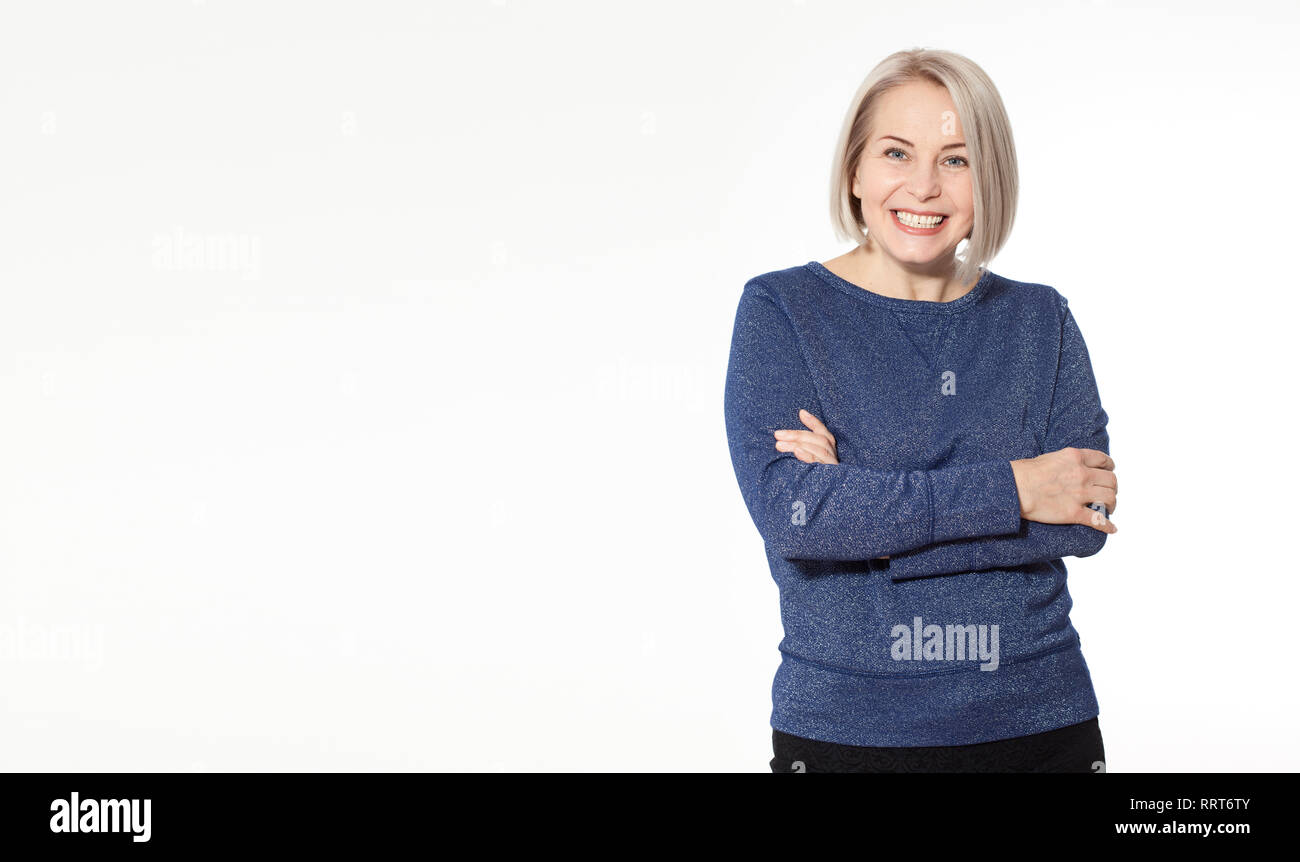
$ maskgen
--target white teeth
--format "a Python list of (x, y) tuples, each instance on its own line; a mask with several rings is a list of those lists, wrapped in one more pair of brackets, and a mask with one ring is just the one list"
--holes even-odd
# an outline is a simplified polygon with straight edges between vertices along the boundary
[(912, 227), (929, 228), (937, 225), (946, 217), (940, 216), (919, 216), (901, 211), (895, 211), (898, 218), (902, 223)]

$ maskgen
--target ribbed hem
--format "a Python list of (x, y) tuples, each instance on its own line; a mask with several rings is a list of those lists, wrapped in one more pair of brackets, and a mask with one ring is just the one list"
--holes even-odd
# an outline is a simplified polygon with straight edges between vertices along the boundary
[(1086, 663), (1077, 640), (1072, 644), (1026, 660), (1002, 663), (995, 671), (967, 670), (926, 675), (873, 676), (844, 672), (784, 653), (773, 683), (771, 727), (795, 736), (847, 745), (879, 747), (904, 747), (965, 745), (1029, 735), (1076, 724), (1098, 716), (1099, 708)]

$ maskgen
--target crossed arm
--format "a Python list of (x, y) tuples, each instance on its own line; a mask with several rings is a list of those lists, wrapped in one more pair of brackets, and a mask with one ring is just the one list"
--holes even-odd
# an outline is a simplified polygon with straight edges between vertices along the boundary
[[(725, 392), (727, 434), (734, 467), (747, 508), (768, 546), (787, 559), (834, 560), (878, 560), (893, 580), (1021, 565), (1072, 556), (1091, 556), (1103, 547), (1107, 533), (1085, 524), (1048, 524), (1022, 519), (1014, 473), (1008, 460), (990, 460), (931, 470), (885, 471), (840, 464), (806, 463), (774, 446), (774, 431), (798, 427), (798, 408), (825, 415), (788, 318), (774, 297), (755, 279), (746, 285), (737, 312)], [(1086, 346), (1067, 306), (1062, 324), (1060, 361), (1050, 413), (1046, 452), (1072, 446), (1108, 452), (1107, 417), (1100, 404)]]

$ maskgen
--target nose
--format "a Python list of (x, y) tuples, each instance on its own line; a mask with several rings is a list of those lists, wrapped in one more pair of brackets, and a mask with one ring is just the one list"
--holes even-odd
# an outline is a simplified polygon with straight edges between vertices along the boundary
[(940, 185), (938, 177), (938, 169), (936, 165), (918, 162), (907, 178), (906, 187), (908, 192), (915, 196), (917, 200), (923, 201), (933, 197), (940, 193)]

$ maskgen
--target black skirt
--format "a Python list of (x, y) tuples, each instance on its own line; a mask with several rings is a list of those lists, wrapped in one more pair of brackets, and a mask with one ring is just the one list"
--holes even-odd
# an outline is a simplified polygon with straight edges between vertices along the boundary
[(1094, 717), (1088, 721), (1032, 735), (969, 745), (925, 747), (861, 747), (807, 739), (773, 729), (773, 757), (770, 762), (771, 772), (867, 773), (936, 772), (1104, 772), (1104, 750), (1098, 719)]

